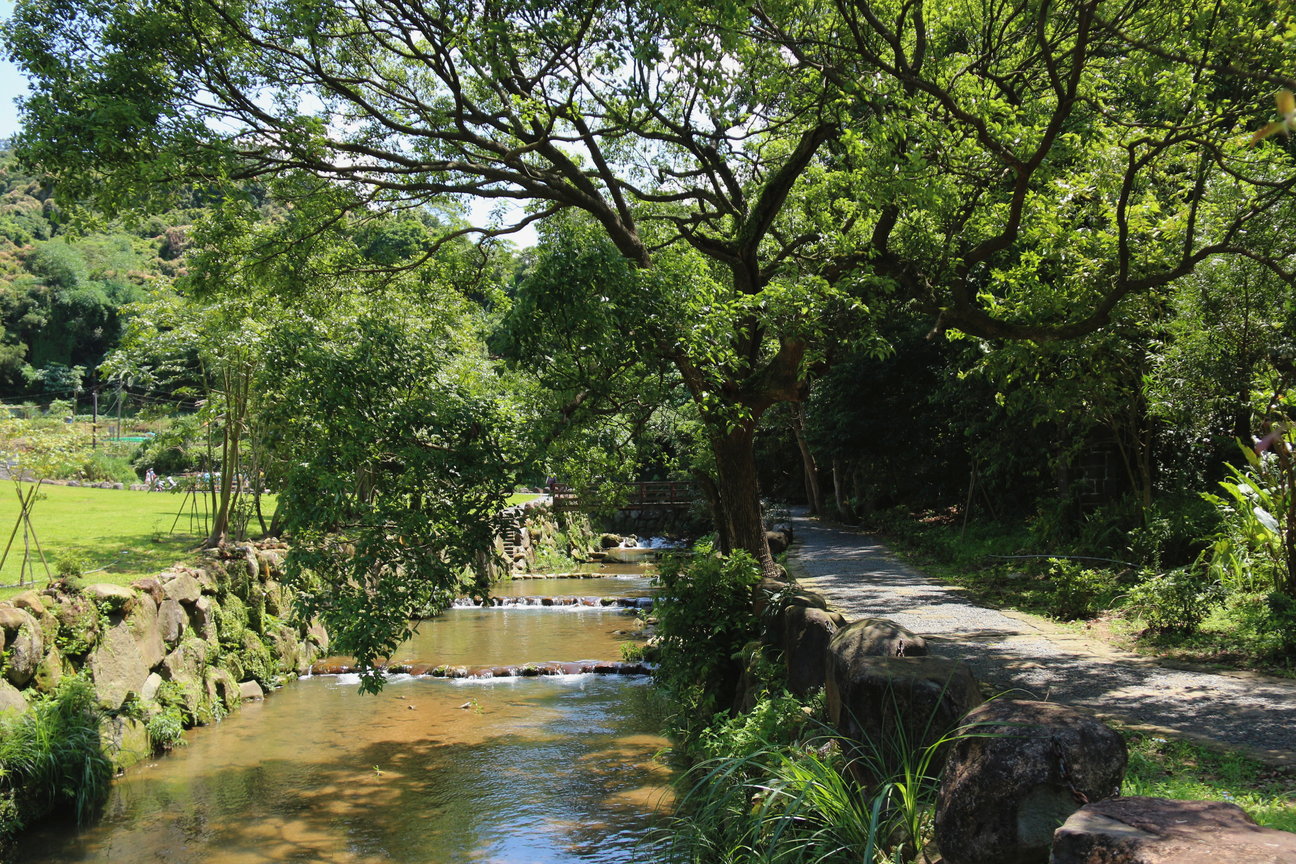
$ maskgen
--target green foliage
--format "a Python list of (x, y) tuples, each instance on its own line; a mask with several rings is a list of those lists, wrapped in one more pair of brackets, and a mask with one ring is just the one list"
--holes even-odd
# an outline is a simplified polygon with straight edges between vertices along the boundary
[(1244, 591), (1236, 591), (1227, 595), (1224, 605), (1225, 615), (1236, 627), (1240, 636), (1251, 646), (1252, 651), (1261, 656), (1276, 659), (1296, 655), (1296, 605), (1287, 594), (1276, 592), (1260, 593)]
[(741, 760), (750, 764), (758, 754), (770, 752), (773, 747), (791, 748), (821, 732), (825, 708), (825, 698), (821, 690), (816, 696), (805, 702), (785, 692), (760, 698), (750, 711), (731, 716), (720, 716), (699, 735), (697, 743), (698, 752), (707, 760)]
[(1127, 742), (1129, 757), (1121, 794), (1169, 798), (1181, 800), (1226, 801), (1239, 805), (1261, 825), (1279, 830), (1296, 831), (1296, 805), (1292, 801), (1290, 772), (1267, 766), (1238, 752), (1223, 752), (1198, 746), (1183, 740), (1166, 738), (1148, 733), (1122, 730)]
[(658, 619), (660, 656), (656, 680), (680, 706), (679, 723), (684, 730), (708, 723), (712, 715), (729, 707), (741, 669), (743, 647), (759, 634), (759, 622), (753, 610), (753, 589), (760, 579), (760, 571), (752, 556), (737, 550), (728, 557), (700, 552), (691, 557), (667, 556), (659, 566), (657, 580), (660, 587), (653, 610)]
[(1296, 598), (1296, 468), (1290, 448), (1296, 437), (1289, 431), (1277, 437), (1271, 450), (1259, 455), (1248, 447), (1241, 448), (1246, 460), (1244, 467), (1226, 466), (1228, 478), (1219, 484), (1225, 495), (1203, 495), (1218, 510), (1223, 528), (1208, 556), (1211, 575), (1230, 591), (1245, 592), (1275, 591)]
[(184, 744), (183, 733), (185, 728), (183, 715), (177, 707), (169, 706), (156, 713), (147, 721), (146, 728), (150, 743), (155, 751), (167, 751)]
[(1184, 567), (1161, 573), (1145, 573), (1137, 585), (1131, 588), (1126, 596), (1125, 611), (1141, 619), (1154, 631), (1165, 633), (1173, 632), (1186, 633), (1194, 631), (1219, 599), (1218, 584), (1210, 581), (1203, 567)]
[[(838, 862), (891, 862), (912, 860), (930, 839), (930, 822), (939, 780), (934, 769), (936, 754), (954, 739), (947, 735), (926, 748), (914, 748), (902, 740), (859, 743), (831, 737), (807, 738), (812, 729), (796, 700), (783, 696), (756, 707), (757, 717), (719, 725), (711, 743), (722, 755), (696, 765), (679, 780), (684, 789), (671, 824), (655, 848), (663, 860), (673, 862)], [(865, 772), (879, 779), (872, 787), (861, 787), (850, 770), (850, 759), (860, 760)], [(762, 740), (760, 726), (770, 731), (773, 737)]]
[(464, 307), (451, 296), (440, 297), (441, 306), (418, 305), (390, 295), (377, 302), (359, 301), (346, 319), (285, 323), (278, 331), (274, 360), (277, 422), (286, 431), (285, 449), (296, 454), (282, 498), (294, 541), (288, 561), (290, 579), (297, 585), (307, 614), (321, 616), (338, 650), (356, 657), (366, 690), (382, 685), (377, 658), (389, 656), (409, 632), (411, 617), (449, 605), (465, 572), (478, 568), (492, 551), (498, 518), (521, 448), (515, 435), (517, 410), (493, 378), (491, 364), (481, 356)]
[(1116, 573), (1110, 570), (1087, 568), (1073, 561), (1050, 559), (1048, 577), (1050, 591), (1048, 611), (1052, 615), (1063, 620), (1070, 620), (1091, 618), (1111, 607), (1117, 596), (1121, 593)]
[(79, 822), (84, 823), (107, 794), (112, 771), (111, 760), (103, 751), (100, 736), (101, 714), (92, 683), (81, 676), (64, 676), (53, 694), (37, 698), (25, 713), (0, 719), (0, 790), (17, 800), (22, 815), (39, 815), (59, 806), (70, 807)]
[(56, 573), (60, 578), (67, 579), (81, 576), (89, 568), (87, 560), (79, 554), (69, 552), (65, 552), (58, 555), (55, 560)]

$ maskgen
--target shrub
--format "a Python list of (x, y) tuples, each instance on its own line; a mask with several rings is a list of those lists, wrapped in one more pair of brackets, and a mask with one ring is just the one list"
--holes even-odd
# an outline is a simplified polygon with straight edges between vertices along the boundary
[(1148, 575), (1128, 592), (1126, 607), (1127, 611), (1142, 619), (1151, 630), (1166, 633), (1189, 633), (1195, 631), (1218, 598), (1217, 583), (1210, 583), (1203, 568), (1178, 568), (1165, 573)]
[(814, 720), (823, 718), (824, 698), (821, 690), (808, 704), (787, 693), (765, 697), (758, 701), (750, 712), (732, 717), (720, 717), (699, 736), (699, 749), (706, 758), (749, 760), (772, 747), (792, 745), (804, 739), (810, 731), (822, 728)]
[(82, 457), (76, 467), (76, 472), (81, 480), (88, 482), (108, 482), (128, 484), (139, 483), (139, 478), (131, 464), (130, 460), (124, 457), (111, 456), (101, 452), (93, 452)]
[(698, 554), (691, 558), (667, 556), (660, 565), (657, 580), (661, 587), (653, 612), (659, 620), (660, 656), (657, 678), (660, 685), (679, 703), (686, 728), (705, 721), (730, 704), (741, 672), (742, 647), (758, 635), (759, 623), (753, 609), (752, 592), (761, 575), (754, 557), (740, 550), (728, 556)]
[(111, 761), (101, 746), (100, 727), (103, 715), (97, 703), (93, 685), (83, 676), (67, 676), (62, 679), (53, 694), (37, 699), (25, 713), (4, 719), (0, 724), (0, 797), (16, 801), (19, 817), (5, 819), (11, 826), (59, 807), (71, 806), (79, 822), (86, 821), (106, 795), (112, 774)]
[(1283, 593), (1238, 592), (1229, 595), (1225, 603), (1225, 616), (1236, 624), (1240, 634), (1252, 644), (1259, 655), (1278, 656), (1296, 654), (1296, 602)]
[(1085, 568), (1072, 561), (1050, 559), (1049, 581), (1050, 591), (1047, 601), (1047, 613), (1062, 620), (1073, 620), (1093, 617), (1110, 606), (1119, 593), (1117, 575), (1111, 570)]
[(172, 706), (164, 709), (149, 720), (146, 727), (150, 742), (153, 748), (160, 751), (169, 751), (175, 747), (183, 744), (184, 718), (179, 708)]

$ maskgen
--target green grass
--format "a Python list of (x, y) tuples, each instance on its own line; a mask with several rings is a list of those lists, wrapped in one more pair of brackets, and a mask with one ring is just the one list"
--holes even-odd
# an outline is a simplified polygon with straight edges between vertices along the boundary
[(1238, 804), (1263, 826), (1296, 833), (1296, 775), (1290, 770), (1273, 768), (1236, 752), (1214, 751), (1183, 741), (1130, 730), (1121, 730), (1126, 737), (1130, 758), (1122, 794), (1161, 797), (1185, 800), (1220, 800)]
[(542, 497), (541, 495), (534, 493), (513, 493), (508, 496), (506, 500), (506, 506), (515, 506)]
[[(187, 511), (175, 522), (185, 500), (182, 494), (42, 485), (31, 521), (52, 573), (56, 572), (56, 562), (62, 555), (75, 555), (84, 560), (86, 581), (126, 584), (141, 576), (152, 575), (190, 556), (205, 537), (201, 519), (192, 524)], [(19, 503), (12, 482), (0, 481), (0, 553), (19, 515)], [(19, 578), (22, 559), (22, 533), (20, 529), (0, 576), (0, 585), (13, 585)], [(37, 574), (36, 587), (43, 587), (46, 579), (33, 545), (32, 552)], [(539, 497), (530, 493), (515, 493), (507, 499), (511, 506)], [(11, 597), (27, 588), (0, 588), (0, 599)], [(267, 519), (274, 507), (273, 495), (262, 502)]]
[[(151, 575), (190, 555), (204, 537), (200, 521), (191, 532), (187, 514), (179, 520), (174, 534), (169, 532), (185, 498), (181, 494), (42, 485), (31, 515), (32, 524), (52, 573), (60, 556), (71, 554), (83, 558), (87, 582), (110, 582), (125, 584), (140, 576)], [(0, 482), (0, 544), (6, 543), (19, 515), (19, 501), (12, 482)], [(9, 585), (18, 582), (23, 555), (21, 528), (0, 575), (0, 584)], [(42, 588), (46, 579), (33, 545), (32, 554), (36, 564), (37, 586)], [(0, 598), (11, 597), (23, 588), (0, 589)], [(22, 484), (22, 490), (30, 490), (30, 484)]]

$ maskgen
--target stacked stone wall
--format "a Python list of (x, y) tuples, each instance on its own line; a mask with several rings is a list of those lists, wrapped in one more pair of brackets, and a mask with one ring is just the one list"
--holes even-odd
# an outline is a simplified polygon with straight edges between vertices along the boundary
[(186, 726), (211, 724), (290, 678), (306, 673), (328, 646), (328, 636), (320, 625), (296, 620), (290, 595), (280, 582), (287, 548), (276, 540), (212, 550), (199, 565), (177, 565), (153, 577), (138, 579), (130, 587), (104, 583), (83, 585), (73, 579), (56, 580), (43, 590), (30, 590), (0, 604), (0, 646), (4, 659), (0, 672), (0, 711), (23, 711), (39, 696), (52, 693), (64, 675), (85, 675), (92, 683), (108, 719), (104, 726), (105, 748), (120, 768), (130, 765), (171, 742), (152, 738), (149, 724), (164, 713)]

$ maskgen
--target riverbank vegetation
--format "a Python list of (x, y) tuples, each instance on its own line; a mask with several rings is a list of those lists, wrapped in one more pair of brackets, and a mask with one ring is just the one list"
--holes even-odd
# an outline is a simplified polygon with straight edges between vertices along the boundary
[[(122, 476), (121, 454), (42, 463), (39, 437), (85, 437), (58, 414), (85, 415), (85, 394), (128, 393), (166, 421), (130, 455), (129, 471), (203, 475), (210, 509), (202, 543), (213, 548), (259, 534), (292, 536), (291, 575), (306, 604), (379, 687), (378, 659), (407, 635), (410, 617), (445, 605), (469, 573), (484, 588), (507, 491), (554, 476), (598, 494), (640, 474), (691, 479), (714, 527), (717, 553), (662, 577), (679, 605), (664, 607), (664, 679), (682, 706), (681, 734), (697, 742), (756, 657), (743, 649), (762, 623), (702, 605), (779, 572), (766, 539), (762, 494), (918, 543), (986, 596), (1070, 620), (1111, 621), (1156, 650), (1290, 671), (1296, 653), (1296, 419), (1291, 410), (1296, 364), (1296, 157), (1271, 106), (1289, 104), (1296, 13), (1263, 1), (1041, 4), (1024, 2), (773, 4), (436, 2), (419, 5), (318, 0), (146, 0), (130, 4), (20, 0), (2, 32), (7, 51), (33, 78), (16, 144), (23, 172), (4, 157), (0, 228), (0, 400), (55, 409), (43, 427), (5, 432), (21, 466), (45, 476)], [(735, 748), (714, 778), (745, 778), (748, 764)], [(725, 634), (719, 651), (695, 640), (704, 624)], [(770, 770), (815, 773), (810, 755)], [(505, 238), (535, 229), (535, 247), (519, 250)], [(922, 847), (911, 806), (906, 844)]]
[(84, 677), (66, 676), (53, 693), (39, 698), (23, 714), (0, 716), (0, 857), (8, 858), (13, 837), (28, 820), (57, 808), (73, 814), (78, 825), (90, 819), (107, 794), (113, 766), (100, 737), (102, 714), (92, 683)]

